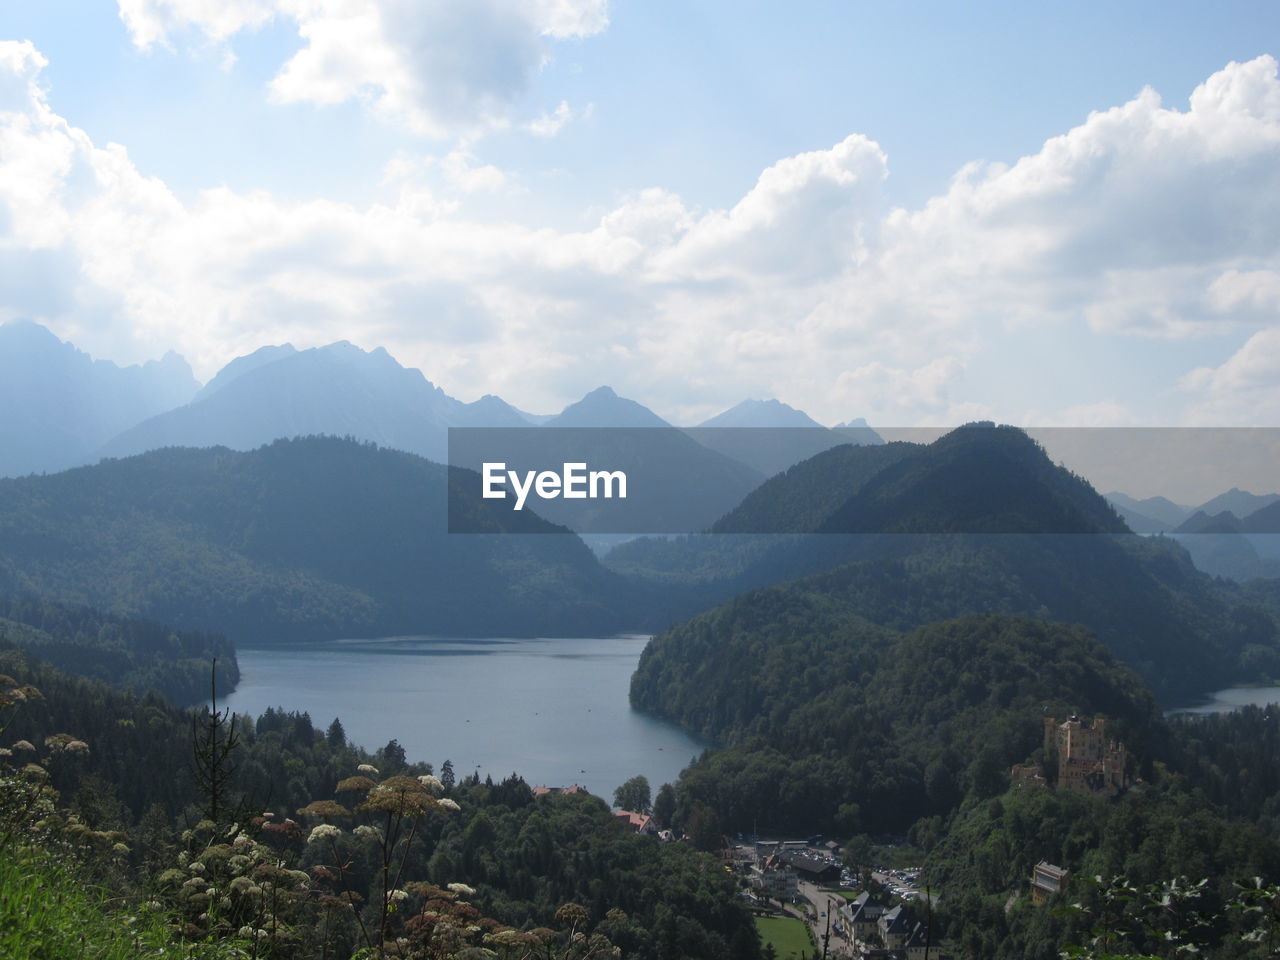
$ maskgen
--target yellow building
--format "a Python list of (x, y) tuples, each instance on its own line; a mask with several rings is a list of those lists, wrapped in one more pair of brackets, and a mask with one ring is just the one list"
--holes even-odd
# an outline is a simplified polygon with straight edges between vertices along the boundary
[(1088, 719), (1073, 715), (1061, 723), (1050, 717), (1044, 718), (1044, 744), (1046, 751), (1056, 751), (1058, 766), (1057, 787), (1081, 794), (1113, 797), (1128, 786), (1125, 770), (1126, 764), (1126, 753), (1123, 745), (1105, 738), (1105, 718)]

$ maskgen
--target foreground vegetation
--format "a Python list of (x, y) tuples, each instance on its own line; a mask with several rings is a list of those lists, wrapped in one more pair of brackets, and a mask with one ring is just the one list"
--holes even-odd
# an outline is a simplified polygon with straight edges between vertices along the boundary
[[(3, 735), (0, 846), (21, 852), (16, 864), (63, 864), (50, 889), (79, 891), (27, 930), (50, 950), (67, 929), (93, 930), (99, 916), (123, 930), (126, 916), (149, 932), (130, 949), (145, 951), (163, 931), (174, 948), (248, 957), (520, 957), (751, 958), (760, 949), (751, 919), (719, 862), (682, 844), (665, 844), (628, 832), (599, 798), (577, 795), (536, 797), (521, 779), (455, 781), (447, 768), (438, 779), (427, 764), (408, 764), (395, 740), (371, 755), (347, 743), (339, 721), (319, 732), (306, 715), (271, 712), (255, 722), (207, 710), (192, 719), (153, 696), (141, 698), (63, 675), (12, 648), (0, 654)], [(17, 898), (52, 874), (25, 866), (5, 880), (6, 896)], [(73, 729), (96, 730), (86, 741), (64, 732)], [(91, 891), (111, 890), (109, 905)]]

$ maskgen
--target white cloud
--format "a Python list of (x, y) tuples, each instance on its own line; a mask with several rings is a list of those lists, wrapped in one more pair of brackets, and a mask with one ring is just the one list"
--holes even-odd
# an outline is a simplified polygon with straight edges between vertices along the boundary
[(441, 169), (447, 181), (453, 186), (464, 193), (473, 193), (478, 191), (495, 192), (506, 186), (508, 178), (505, 173), (494, 165), (479, 163), (473, 155), (464, 150), (454, 150), (439, 161)]
[(539, 137), (550, 138), (555, 136), (574, 118), (574, 114), (567, 101), (562, 100), (554, 111), (549, 114), (545, 113), (525, 126), (530, 132)]
[(830, 276), (850, 266), (865, 253), (865, 232), (872, 224), (881, 185), (887, 174), (887, 159), (877, 144), (860, 135), (852, 135), (829, 150), (809, 152), (780, 160), (762, 173), (754, 187), (730, 210), (710, 212), (699, 219), (670, 251), (664, 251), (654, 264), (658, 271), (673, 277), (690, 276), (701, 279), (756, 274), (790, 274), (805, 280)]
[[(269, 85), (271, 97), (279, 103), (337, 104), (358, 99), (381, 117), (433, 137), (468, 135), (509, 124), (511, 109), (550, 57), (547, 41), (583, 38), (600, 33), (609, 26), (606, 0), (328, 0), (118, 0), (120, 13), (134, 43), (145, 50), (191, 31), (215, 43), (228, 44), (235, 35), (279, 18), (293, 21), (304, 44), (280, 69)], [(569, 118), (567, 103), (556, 114), (533, 121), (532, 130), (540, 135), (553, 135)]]
[(1255, 332), (1234, 355), (1217, 367), (1201, 367), (1190, 372), (1182, 379), (1181, 386), (1197, 398), (1190, 420), (1197, 425), (1216, 426), (1274, 426), (1280, 422), (1280, 325)]
[[(1186, 111), (1165, 108), (1152, 92), (1101, 113), (1012, 165), (971, 164), (957, 174), (947, 191), (917, 210), (883, 210), (888, 161), (878, 145), (862, 136), (775, 162), (730, 208), (703, 210), (657, 186), (621, 198), (590, 227), (575, 231), (466, 220), (458, 196), (469, 190), (510, 190), (506, 174), (462, 149), (435, 160), (399, 153), (386, 166), (384, 203), (285, 202), (266, 193), (211, 189), (184, 203), (162, 182), (139, 173), (122, 146), (101, 145), (51, 111), (37, 82), (44, 60), (29, 43), (0, 45), (0, 276), (39, 276), (40, 283), (0, 283), (0, 313), (32, 315), (101, 355), (132, 362), (177, 347), (204, 373), (266, 342), (320, 343), (342, 338), (385, 347), (465, 398), (492, 391), (533, 409), (551, 409), (604, 381), (676, 418), (694, 422), (746, 396), (775, 395), (829, 423), (859, 416), (900, 425), (1028, 414), (1045, 423), (1157, 417), (1228, 423), (1278, 416), (1280, 273), (1280, 88), (1272, 58), (1229, 65), (1199, 87)], [(1023, 363), (1002, 341), (1010, 325), (1036, 325), (1113, 350), (1132, 337), (1236, 336), (1244, 346), (1223, 365), (1196, 370), (1147, 401), (1090, 374), (1091, 405), (1080, 399), (1023, 397), (1012, 410), (966, 371)], [(582, 35), (603, 28), (603, 5), (546, 4), (534, 9), (524, 35)], [(161, 43), (175, 27), (144, 16), (179, 4), (136, 4), (137, 36)], [(315, 24), (337, 15), (331, 0), (316, 0)], [(183, 5), (188, 28), (209, 7)], [(247, 3), (239, 15), (246, 23), (261, 11)], [(353, 66), (319, 71), (333, 79)]]

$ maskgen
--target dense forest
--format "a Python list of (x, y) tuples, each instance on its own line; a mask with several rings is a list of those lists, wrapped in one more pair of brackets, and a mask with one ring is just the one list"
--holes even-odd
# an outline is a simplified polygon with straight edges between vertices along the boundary
[[(498, 783), (473, 776), (456, 782), (446, 761), (437, 778), (428, 764), (409, 764), (396, 740), (371, 754), (347, 742), (339, 718), (319, 729), (306, 714), (269, 712), (255, 720), (206, 709), (193, 717), (152, 696), (118, 692), (95, 681), (67, 676), (18, 649), (0, 651), (0, 723), (4, 723), (0, 756), (0, 847), (24, 857), (26, 876), (47, 874), (52, 885), (70, 867), (81, 885), (93, 878), (111, 888), (116, 912), (148, 913), (168, 930), (170, 945), (193, 955), (283, 957), (347, 956), (363, 947), (407, 957), (453, 956), (469, 945), (521, 949), (506, 956), (606, 956), (616, 947), (624, 957), (750, 958), (758, 954), (755, 926), (717, 860), (684, 844), (662, 844), (622, 827), (602, 800), (588, 795), (536, 796), (516, 773)], [(8, 896), (23, 880), (0, 872)], [(578, 933), (591, 950), (578, 952)]]
[[(1235, 681), (1280, 678), (1280, 607), (1274, 583), (1234, 584), (1204, 576), (1173, 539), (1133, 537), (1103, 499), (1019, 432), (976, 425), (931, 443), (832, 448), (766, 482), (705, 536), (624, 543), (603, 567), (575, 536), (511, 536), (556, 529), (531, 513), (511, 523), (462, 498), (494, 535), (447, 535), (442, 504), (456, 474), (416, 457), (332, 438), (280, 442), (253, 452), (169, 450), (0, 487), (0, 847), (21, 858), (0, 867), (8, 902), (38, 902), (51, 889), (70, 913), (0, 913), (0, 931), (55, 941), (73, 927), (113, 930), (122, 915), (138, 925), (116, 957), (340, 957), (748, 958), (764, 952), (738, 883), (713, 855), (732, 833), (826, 834), (846, 842), (846, 864), (865, 874), (887, 842), (910, 844), (936, 897), (931, 922), (950, 948), (970, 958), (1051, 960), (1060, 956), (1264, 957), (1280, 910), (1280, 723), (1274, 710), (1249, 709), (1225, 717), (1164, 719), (1159, 708)], [(410, 761), (395, 739), (371, 752), (348, 742), (341, 720), (275, 710), (253, 719), (194, 704), (237, 681), (234, 642), (405, 632), (582, 633), (669, 624), (647, 646), (631, 684), (632, 704), (717, 743), (655, 797), (654, 818), (690, 841), (670, 844), (632, 834), (598, 797), (533, 793), (516, 772), (497, 783)], [(1043, 718), (1100, 715), (1128, 753), (1128, 787), (1112, 799), (1058, 790)], [(1031, 903), (1027, 878), (1041, 859), (1071, 870), (1069, 894), (1047, 909)], [(1012, 777), (1015, 763), (1041, 778)]]
[(222, 690), (231, 690), (240, 678), (233, 644), (225, 636), (193, 630), (176, 630), (159, 623), (105, 614), (87, 607), (61, 604), (29, 595), (0, 597), (0, 643), (24, 647), (53, 666), (141, 693), (156, 691), (178, 705), (194, 704), (208, 697), (210, 686), (210, 665), (216, 663), (215, 681)]
[[(531, 512), (496, 513), (478, 498), (479, 482), (463, 483), (455, 471), (408, 454), (332, 437), (280, 441), (247, 454), (221, 449), (167, 449), (48, 476), (0, 480), (0, 591), (25, 592), (122, 614), (225, 633), (238, 642), (274, 643), (299, 638), (453, 632), (468, 635), (611, 632), (629, 625), (635, 610), (618, 576), (602, 569), (583, 543), (574, 536), (516, 536), (557, 530)], [(492, 534), (448, 535), (446, 504), (450, 503)]]
[[(1017, 430), (976, 426), (956, 431), (927, 446), (911, 444), (836, 448), (795, 466), (763, 485), (717, 525), (723, 533), (661, 541), (648, 539), (621, 545), (606, 560), (617, 573), (664, 588), (691, 614), (734, 597), (755, 605), (767, 603), (751, 589), (779, 583), (784, 590), (827, 595), (857, 616), (899, 631), (972, 613), (1005, 613), (1086, 625), (1167, 703), (1176, 703), (1242, 679), (1280, 676), (1280, 650), (1275, 599), (1260, 589), (1217, 580), (1197, 570), (1184, 549), (1170, 538), (1129, 535), (1109, 504), (1078, 477), (1051, 462), (1034, 442)], [(986, 482), (993, 488), (988, 500), (971, 493)], [(986, 505), (991, 511), (987, 522), (970, 504)], [(654, 645), (672, 655), (680, 642)], [(771, 535), (743, 531), (772, 529), (788, 532)]]
[[(651, 668), (636, 674), (637, 697), (647, 697), (642, 678), (670, 698), (654, 704), (696, 728), (715, 733), (727, 746), (705, 755), (682, 774), (674, 792), (675, 823), (711, 820), (724, 830), (802, 835), (817, 831), (843, 839), (851, 866), (867, 870), (876, 837), (903, 835), (924, 857), (925, 877), (940, 899), (937, 928), (972, 957), (1051, 959), (1088, 936), (1087, 920), (1034, 906), (1025, 890), (1035, 863), (1066, 864), (1077, 876), (1125, 877), (1125, 883), (1153, 887), (1180, 877), (1210, 880), (1197, 895), (1202, 913), (1220, 911), (1253, 877), (1280, 878), (1276, 759), (1280, 743), (1280, 718), (1257, 708), (1231, 716), (1164, 721), (1142, 682), (1083, 628), (1006, 616), (970, 616), (899, 634), (854, 618), (831, 600), (771, 590), (767, 621), (754, 624), (736, 603), (673, 639), (705, 666), (694, 675), (658, 677)], [(1106, 716), (1109, 733), (1126, 745), (1134, 786), (1114, 800), (1053, 790), (1054, 766), (1043, 746), (1043, 717)], [(1245, 956), (1230, 935), (1242, 929), (1240, 917), (1199, 930), (1200, 944), (1215, 957)], [(1011, 782), (1010, 768), (1020, 762), (1044, 772), (1044, 783)], [(1072, 896), (1093, 895), (1082, 879)], [(1163, 949), (1133, 935), (1154, 956)]]

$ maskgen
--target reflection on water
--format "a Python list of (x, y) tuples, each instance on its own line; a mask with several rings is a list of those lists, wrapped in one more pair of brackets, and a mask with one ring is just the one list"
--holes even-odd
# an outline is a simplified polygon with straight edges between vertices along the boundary
[(1166, 712), (1166, 716), (1185, 714), (1200, 715), (1229, 712), (1251, 705), (1263, 706), (1280, 702), (1280, 686), (1238, 687), (1221, 690), (1210, 695), (1210, 699), (1201, 704), (1176, 708)]
[(309, 712), (316, 727), (324, 731), (335, 716), (340, 718), (349, 739), (372, 750), (397, 738), (411, 759), (431, 762), (437, 767), (450, 758), (459, 777), (476, 770), (497, 780), (517, 771), (532, 785), (579, 783), (606, 799), (626, 778), (643, 773), (654, 787), (671, 780), (704, 747), (679, 729), (631, 710), (627, 698), (630, 678), (648, 637), (633, 636), (595, 639), (543, 639), (402, 637), (335, 641), (279, 648), (238, 650), (242, 679), (238, 689), (220, 705), (255, 717), (269, 707)]

